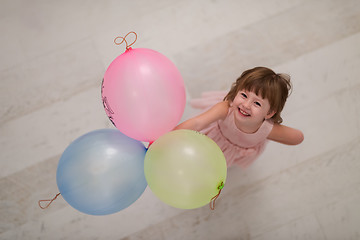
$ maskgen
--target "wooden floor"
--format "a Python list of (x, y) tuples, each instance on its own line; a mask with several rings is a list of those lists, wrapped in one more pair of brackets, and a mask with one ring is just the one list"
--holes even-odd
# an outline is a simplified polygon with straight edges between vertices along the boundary
[[(118, 239), (122, 240), (151, 239), (227, 239), (284, 240), (294, 239), (319, 240), (340, 240), (360, 239), (360, 0), (273, 0), (177, 1), (173, 0), (95, 1), (47, 1), (3, 0), (0, 9), (0, 99), (0, 239)], [(187, 90), (187, 99), (199, 97), (203, 91), (228, 89), (233, 81), (246, 69), (256, 66), (266, 66), (291, 75), (294, 89), (283, 112), (284, 124), (301, 129), (305, 135), (305, 141), (299, 146), (287, 146), (270, 142), (264, 153), (249, 169), (243, 170), (233, 167), (228, 170), (227, 183), (213, 212), (207, 206), (194, 210), (180, 210), (168, 206), (156, 198), (148, 187), (133, 205), (115, 214), (97, 217), (81, 213), (71, 207), (61, 196), (47, 210), (41, 210), (37, 204), (38, 199), (50, 198), (59, 192), (56, 183), (56, 170), (59, 157), (72, 140), (92, 130), (112, 127), (104, 112), (100, 95), (101, 80), (107, 67), (113, 59), (124, 51), (124, 46), (116, 46), (112, 40), (117, 36), (123, 36), (130, 31), (136, 31), (139, 36), (134, 48), (151, 48), (164, 54), (174, 62), (183, 76)], [(187, 104), (183, 120), (197, 112)]]

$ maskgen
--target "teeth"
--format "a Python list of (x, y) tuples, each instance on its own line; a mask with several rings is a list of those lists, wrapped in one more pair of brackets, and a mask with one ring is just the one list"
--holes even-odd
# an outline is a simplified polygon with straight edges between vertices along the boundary
[(245, 112), (239, 108), (240, 112), (244, 115), (246, 116), (250, 116), (251, 115)]

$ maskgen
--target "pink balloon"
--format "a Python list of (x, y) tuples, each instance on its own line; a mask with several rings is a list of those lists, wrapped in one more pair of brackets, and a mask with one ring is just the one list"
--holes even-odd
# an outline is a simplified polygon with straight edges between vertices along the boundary
[(133, 49), (129, 48), (128, 50), (116, 58), (109, 66), (105, 73), (102, 85), (102, 97), (105, 110), (109, 118), (120, 131), (130, 137), (140, 141), (150, 142), (154, 141), (162, 135), (172, 130), (179, 122), (184, 111), (185, 105), (185, 92), (184, 83), (179, 71), (169, 59), (160, 53), (150, 49), (141, 48)]

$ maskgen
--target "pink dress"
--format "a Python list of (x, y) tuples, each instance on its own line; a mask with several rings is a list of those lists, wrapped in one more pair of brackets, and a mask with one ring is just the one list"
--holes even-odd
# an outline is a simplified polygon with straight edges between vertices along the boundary
[[(255, 161), (258, 156), (264, 151), (267, 141), (267, 137), (270, 133), (274, 123), (270, 120), (265, 120), (259, 129), (255, 133), (249, 134), (243, 132), (236, 127), (234, 120), (234, 113), (233, 108), (230, 107), (227, 117), (224, 120), (220, 120), (211, 124), (200, 132), (206, 135), (216, 142), (225, 155), (227, 166), (237, 165), (243, 168), (245, 168)], [(210, 106), (206, 106), (206, 102), (213, 104), (213, 101), (206, 101), (212, 96), (207, 97), (200, 99), (196, 99), (190, 103), (194, 108), (207, 108)], [(220, 92), (214, 92), (213, 96), (217, 96), (221, 95)], [(222, 101), (222, 97), (218, 97), (216, 102)], [(222, 96), (227, 94), (223, 92)], [(202, 99), (203, 104), (200, 104)]]

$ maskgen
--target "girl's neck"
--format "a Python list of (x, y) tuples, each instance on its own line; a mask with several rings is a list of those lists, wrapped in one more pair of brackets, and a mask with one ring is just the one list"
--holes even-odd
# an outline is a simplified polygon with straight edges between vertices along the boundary
[(247, 124), (239, 123), (234, 117), (234, 121), (236, 126), (241, 132), (249, 134), (252, 134), (258, 131), (258, 130), (261, 126), (263, 123), (263, 121), (259, 123), (251, 123)]

